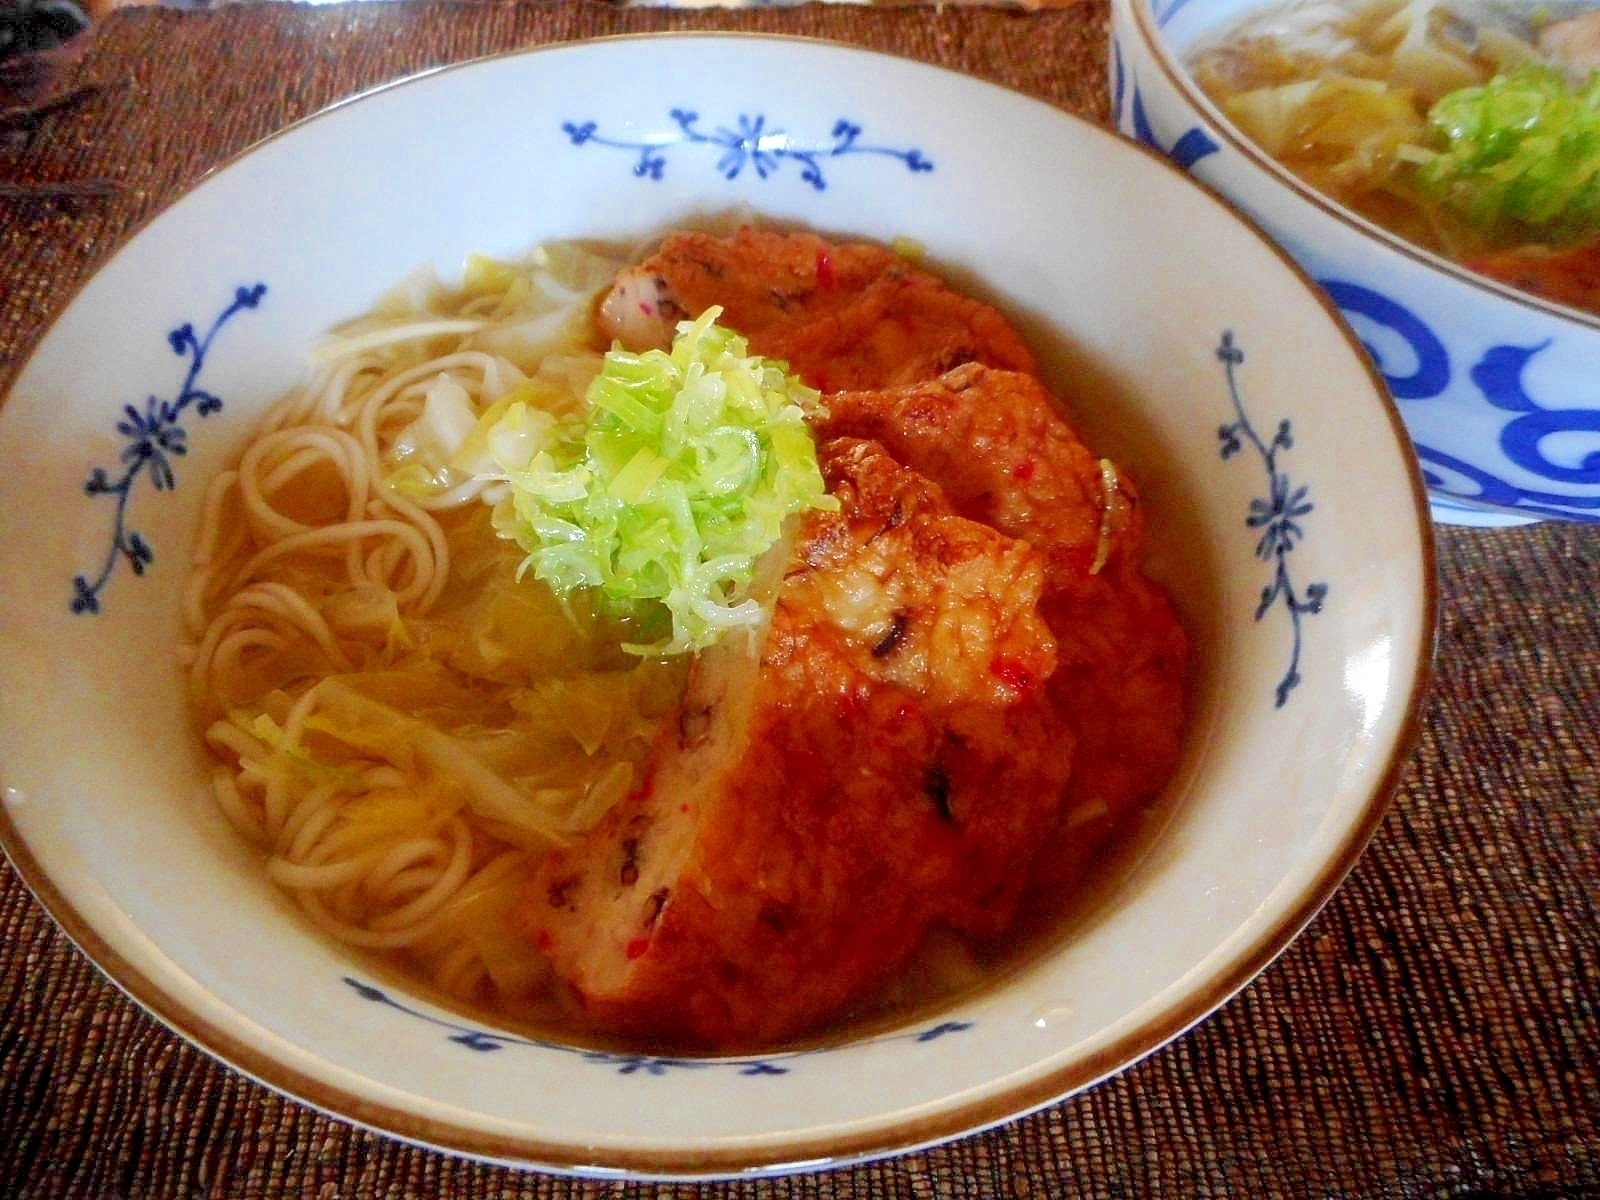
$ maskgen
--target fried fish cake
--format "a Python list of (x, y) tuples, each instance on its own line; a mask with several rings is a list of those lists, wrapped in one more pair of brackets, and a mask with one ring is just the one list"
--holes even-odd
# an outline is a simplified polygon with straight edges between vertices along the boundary
[(823, 435), (875, 438), (897, 459), (935, 481), (960, 513), (1030, 544), (1046, 561), (1046, 580), (1040, 606), (1057, 640), (1058, 666), (1049, 683), (1050, 696), (1077, 737), (1078, 750), (1065, 815), (1072, 829), (1040, 864), (1063, 877), (1136, 806), (1157, 794), (1176, 766), (1183, 728), (1188, 641), (1168, 596), (1142, 569), (1143, 510), (1130, 480), (1086, 448), (1047, 389), (1033, 376), (971, 364), (931, 381), (895, 388), (830, 395)]
[(644, 787), (616, 807), (582, 843), (543, 860), (527, 900), (527, 927), (589, 1014), (611, 1029), (673, 1043), (718, 1047), (769, 1044), (827, 1019), (897, 970), (935, 924), (987, 936), (1011, 924), (1033, 854), (1057, 813), (1071, 765), (1072, 739), (1045, 695), (1055, 664), (1055, 639), (1037, 610), (1045, 578), (1039, 555), (1025, 543), (956, 514), (941, 490), (867, 440), (839, 439), (822, 445), (819, 459), (841, 511), (807, 515), (798, 534), (767, 629), (756, 649), (720, 642), (695, 663), (685, 699), (657, 742)]
[(809, 385), (823, 391), (887, 387), (932, 378), (963, 363), (975, 362), (1027, 372), (1036, 370), (1034, 357), (1020, 336), (995, 308), (963, 295), (886, 247), (864, 242), (831, 242), (811, 233), (780, 233), (743, 227), (729, 238), (689, 231), (668, 236), (653, 255), (621, 273), (599, 309), (603, 331), (631, 350), (668, 346), (678, 321), (696, 317), (714, 304), (723, 307), (720, 323), (746, 337), (753, 352), (785, 362)]

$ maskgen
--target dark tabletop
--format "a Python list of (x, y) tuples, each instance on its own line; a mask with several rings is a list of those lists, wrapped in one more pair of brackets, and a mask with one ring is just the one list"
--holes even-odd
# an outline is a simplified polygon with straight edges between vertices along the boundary
[[(1352, 875), (1301, 939), (1215, 1017), (1112, 1080), (1018, 1122), (935, 1149), (828, 1174), (713, 1185), (582, 1182), (467, 1162), (352, 1127), (269, 1091), (193, 1049), (128, 1001), (61, 935), (9, 866), (0, 865), (0, 1197), (8, 1199), (197, 1200), (201, 1197), (679, 1197), (692, 1195), (861, 1197), (1026, 1196), (1600, 1196), (1600, 527), (1550, 524), (1495, 531), (1439, 529), (1442, 614), (1436, 686), (1390, 813)], [(0, 199), (0, 393), (44, 330), (97, 265), (203, 172), (291, 121), (350, 94), (434, 65), (530, 44), (641, 30), (722, 28), (821, 35), (964, 70), (1104, 121), (1105, 11), (1100, 0), (1054, 9), (817, 6), (700, 11), (531, 3), (258, 4), (192, 11), (146, 8), (118, 11), (58, 66), (60, 86), (91, 90), (21, 130), (0, 131), (0, 181), (104, 181), (111, 193), (45, 203)]]

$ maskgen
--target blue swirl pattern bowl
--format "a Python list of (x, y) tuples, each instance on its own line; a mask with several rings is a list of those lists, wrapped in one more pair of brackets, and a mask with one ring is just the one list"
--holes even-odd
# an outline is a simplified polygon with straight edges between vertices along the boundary
[(1371, 354), (1401, 412), (1426, 479), (1435, 518), (1448, 523), (1501, 524), (1541, 519), (1600, 520), (1600, 318), (1513, 291), (1406, 243), (1306, 187), (1239, 132), (1197, 86), (1183, 63), (1189, 50), (1261, 5), (1264, 0), (1112, 0), (1110, 85), (1118, 130), (1156, 149), (1242, 207), (1285, 247), (1326, 291)]

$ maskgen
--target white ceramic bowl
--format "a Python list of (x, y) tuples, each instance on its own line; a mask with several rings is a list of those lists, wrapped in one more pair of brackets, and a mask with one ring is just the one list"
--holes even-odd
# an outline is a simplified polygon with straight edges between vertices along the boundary
[(1189, 50), (1271, 0), (1112, 0), (1111, 90), (1117, 127), (1153, 147), (1242, 206), (1325, 288), (1369, 350), (1399, 406), (1424, 471), (1437, 519), (1456, 524), (1502, 524), (1537, 519), (1600, 520), (1600, 318), (1530, 297), (1415, 248), (1302, 185), (1235, 128), (1199, 89), (1182, 63)]
[[(352, 1121), (477, 1157), (594, 1174), (724, 1175), (833, 1165), (931, 1143), (1035, 1109), (1122, 1068), (1200, 1020), (1261, 969), (1325, 901), (1373, 831), (1414, 732), (1434, 628), (1431, 548), (1424, 496), (1396, 414), (1359, 348), (1303, 274), (1235, 212), (1153, 154), (1043, 104), (948, 72), (840, 46), (749, 36), (671, 36), (584, 43), (466, 64), (386, 88), (303, 122), (218, 171), (130, 240), (75, 298), (34, 352), (0, 413), (0, 784), (0, 838), (23, 877), (73, 939), (127, 992), (187, 1038), (267, 1084)], [(1082, 423), (1140, 479), (1153, 517), (1152, 559), (1177, 596), (1196, 645), (1195, 714), (1165, 814), (1055, 950), (991, 991), (921, 1023), (863, 1041), (737, 1060), (606, 1055), (537, 1042), (458, 1016), (378, 981), (299, 918), (201, 792), (202, 754), (186, 721), (174, 654), (185, 556), (205, 486), (271, 400), (297, 380), (316, 336), (425, 262), (450, 276), (472, 251), (512, 254), (546, 238), (648, 234), (736, 208), (841, 235), (917, 238), (931, 257), (1015, 313), (1057, 378), (1083, 392)]]

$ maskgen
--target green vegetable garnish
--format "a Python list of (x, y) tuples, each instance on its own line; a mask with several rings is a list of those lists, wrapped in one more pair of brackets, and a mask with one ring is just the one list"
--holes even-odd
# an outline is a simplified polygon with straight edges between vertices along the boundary
[(1439, 153), (1419, 153), (1419, 183), (1435, 198), (1486, 230), (1518, 226), (1555, 241), (1600, 229), (1600, 73), (1592, 74), (1582, 85), (1572, 86), (1557, 69), (1530, 64), (1480, 86), (1455, 91), (1439, 99), (1428, 114), (1429, 124), (1445, 146)]
[[(806, 417), (819, 411), (819, 394), (789, 375), (780, 365), (749, 354), (745, 339), (715, 323), (722, 310), (713, 307), (697, 320), (681, 324), (670, 351), (610, 352), (587, 393), (587, 416), (556, 425), (536, 440), (530, 458), (520, 405), (509, 406), (487, 438), (510, 494), (496, 507), (496, 526), (528, 553), (522, 569), (547, 582), (559, 596), (587, 588), (603, 612), (649, 624), (649, 609), (664, 607), (671, 617), (671, 635), (655, 643), (627, 647), (638, 654), (668, 654), (703, 649), (731, 629), (758, 624), (761, 608), (749, 594), (757, 559), (779, 541), (786, 519), (807, 509), (837, 506), (825, 491)], [(520, 462), (504, 462), (500, 447), (512, 448)]]

